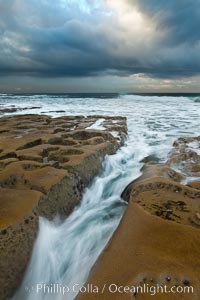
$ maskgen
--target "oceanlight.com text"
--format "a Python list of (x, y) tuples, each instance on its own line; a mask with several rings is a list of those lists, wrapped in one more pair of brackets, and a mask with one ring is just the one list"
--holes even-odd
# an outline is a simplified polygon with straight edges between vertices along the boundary
[(137, 286), (131, 285), (133, 286), (128, 286), (116, 285), (115, 283), (111, 284), (104, 284), (103, 286), (99, 287), (95, 285), (89, 284), (85, 284), (83, 287), (79, 284), (75, 284), (71, 286), (64, 285), (60, 284), (50, 284), (40, 283), (33, 286), (26, 286), (26, 290), (30, 293), (42, 294), (59, 295), (65, 295), (72, 292), (76, 294), (79, 293), (91, 293), (96, 294), (101, 293), (101, 294), (105, 293), (116, 294), (146, 294), (153, 296), (157, 294), (194, 294), (194, 287), (189, 285), (185, 286), (179, 285), (180, 286), (174, 285), (171, 286), (156, 284), (157, 285), (145, 284)]

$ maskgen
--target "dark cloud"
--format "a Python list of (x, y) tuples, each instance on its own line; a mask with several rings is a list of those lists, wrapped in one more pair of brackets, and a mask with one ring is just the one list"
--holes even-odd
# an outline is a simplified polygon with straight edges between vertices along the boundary
[(165, 33), (165, 36), (161, 43), (158, 44), (156, 53), (158, 62), (153, 67), (152, 75), (160, 77), (180, 77), (196, 75), (200, 73), (200, 30), (199, 32), (200, 24), (200, 0), (186, 0), (178, 1), (170, 0), (166, 1), (162, 0), (139, 0), (130, 2), (136, 4), (142, 12), (154, 19), (159, 20), (157, 27), (157, 30)]
[(166, 41), (169, 42), (170, 41), (176, 45), (180, 43), (195, 43), (199, 42), (200, 36), (200, 31), (197, 29), (200, 28), (200, 0), (184, 0), (178, 1), (170, 0), (166, 1), (162, 0), (137, 0), (137, 4), (140, 9), (144, 12), (153, 16), (158, 16), (160, 20), (159, 24), (161, 28), (166, 29), (170, 32), (169, 39)]
[[(122, 21), (123, 11), (119, 14), (121, 6), (115, 15), (115, 8), (112, 4), (117, 2), (120, 6), (120, 0), (99, 1), (81, 0), (60, 0), (56, 1), (38, 0), (0, 0), (0, 75), (24, 75), (44, 77), (87, 76), (109, 74), (124, 76), (132, 74), (143, 73), (149, 76), (165, 78), (170, 77), (177, 77), (192, 76), (200, 73), (200, 0), (183, 0), (179, 1), (171, 0), (121, 0), (122, 4), (129, 1), (130, 7), (133, 11), (137, 8), (143, 19), (147, 19), (149, 26), (152, 27), (150, 32), (140, 24), (141, 32), (137, 29), (137, 19), (129, 25)], [(126, 20), (131, 17), (131, 11)], [(133, 14), (133, 19), (137, 17)]]

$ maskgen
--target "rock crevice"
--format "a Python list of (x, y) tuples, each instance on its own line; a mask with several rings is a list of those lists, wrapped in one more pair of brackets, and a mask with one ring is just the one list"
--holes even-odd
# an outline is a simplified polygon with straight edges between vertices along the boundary
[[(179, 139), (175, 142), (166, 162), (161, 164), (153, 155), (143, 160), (142, 175), (128, 185), (122, 194), (123, 198), (129, 202), (127, 209), (115, 233), (96, 263), (92, 270), (87, 283), (98, 287), (103, 294), (92, 295), (91, 293), (79, 294), (76, 299), (81, 300), (99, 299), (110, 300), (124, 299), (149, 300), (152, 294), (143, 292), (148, 287), (156, 291), (153, 298), (157, 300), (183, 300), (200, 300), (200, 229), (200, 137)], [(190, 287), (190, 292), (183, 293), (177, 292), (171, 293), (169, 288), (174, 287), (183, 290), (186, 286)], [(114, 282), (121, 290), (114, 293), (109, 292), (109, 288)], [(122, 291), (124, 287), (139, 287), (139, 292)], [(168, 293), (162, 293), (162, 289), (156, 290), (157, 285), (165, 287)]]
[[(68, 216), (81, 199), (84, 189), (100, 171), (103, 157), (107, 154), (113, 154), (123, 143), (127, 132), (126, 119), (122, 117), (110, 117), (92, 116), (86, 117), (82, 116), (53, 118), (48, 116), (26, 115), (0, 119), (1, 130), (0, 135), (0, 224), (0, 268), (3, 272), (0, 281), (1, 288), (0, 299), (8, 299), (20, 283), (25, 269), (29, 260), (35, 238), (37, 234), (39, 215), (51, 219), (58, 213), (62, 218)], [(100, 119), (102, 119), (101, 129), (89, 129)], [(114, 126), (118, 134), (115, 138), (109, 127)]]

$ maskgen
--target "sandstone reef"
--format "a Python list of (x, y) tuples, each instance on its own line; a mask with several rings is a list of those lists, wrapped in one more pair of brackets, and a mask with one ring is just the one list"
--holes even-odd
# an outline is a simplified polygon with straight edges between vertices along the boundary
[[(10, 117), (4, 117), (0, 119), (0, 231), (0, 268), (1, 272), (0, 281), (1, 288), (0, 299), (7, 299), (19, 285), (28, 262), (37, 232), (39, 216), (44, 216), (51, 220), (57, 214), (66, 217), (80, 201), (84, 188), (89, 185), (93, 177), (99, 173), (102, 159), (105, 155), (114, 153), (124, 142), (127, 132), (126, 119), (122, 117), (81, 116), (52, 118), (48, 116), (29, 115)], [(101, 131), (95, 124), (101, 119)]]
[[(120, 299), (134, 299), (143, 300), (148, 299), (169, 300), (182, 299), (187, 300), (191, 299), (196, 300), (200, 299), (200, 177), (200, 137), (194, 138), (181, 138), (175, 141), (166, 163), (159, 163), (155, 157), (147, 157), (143, 160), (142, 175), (128, 186), (121, 195), (129, 204), (118, 228), (92, 270), (87, 283), (98, 286), (101, 292), (106, 283), (103, 294), (79, 294), (77, 300), (92, 299)], [(148, 293), (124, 293), (109, 293), (109, 285), (114, 283), (118, 286), (149, 286), (166, 285), (168, 292), (172, 286), (181, 286), (182, 288), (193, 287), (193, 293), (164, 293), (160, 292), (153, 296)]]

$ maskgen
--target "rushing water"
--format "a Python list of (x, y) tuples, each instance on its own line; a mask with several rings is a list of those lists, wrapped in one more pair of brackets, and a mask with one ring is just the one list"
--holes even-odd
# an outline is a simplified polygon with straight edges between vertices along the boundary
[[(39, 232), (34, 248), (30, 264), (27, 270), (23, 283), (13, 299), (19, 300), (47, 300), (52, 299), (59, 300), (63, 299), (72, 300), (76, 295), (72, 288), (75, 283), (81, 285), (86, 281), (92, 266), (114, 232), (121, 218), (126, 207), (126, 203), (120, 198), (120, 194), (129, 182), (140, 175), (141, 159), (148, 155), (156, 155), (162, 162), (166, 159), (172, 143), (176, 139), (181, 136), (188, 136), (199, 135), (200, 129), (200, 104), (197, 97), (193, 99), (185, 97), (163, 97), (124, 95), (120, 96), (92, 98), (80, 97), (38, 95), (30, 96), (16, 96), (0, 95), (0, 103), (3, 108), (14, 107), (24, 109), (13, 114), (36, 113), (45, 113), (53, 116), (72, 115), (98, 115), (121, 115), (127, 117), (129, 135), (125, 146), (120, 149), (116, 154), (105, 158), (102, 172), (85, 192), (81, 203), (63, 223), (57, 219), (52, 223), (41, 217)], [(51, 284), (56, 284), (59, 292), (55, 295), (53, 289), (48, 293), (48, 287), (52, 287)], [(63, 296), (59, 287), (69, 287), (70, 291)], [(47, 293), (42, 292), (45, 288)], [(37, 285), (44, 283), (48, 285)], [(33, 109), (30, 107), (38, 107)]]

